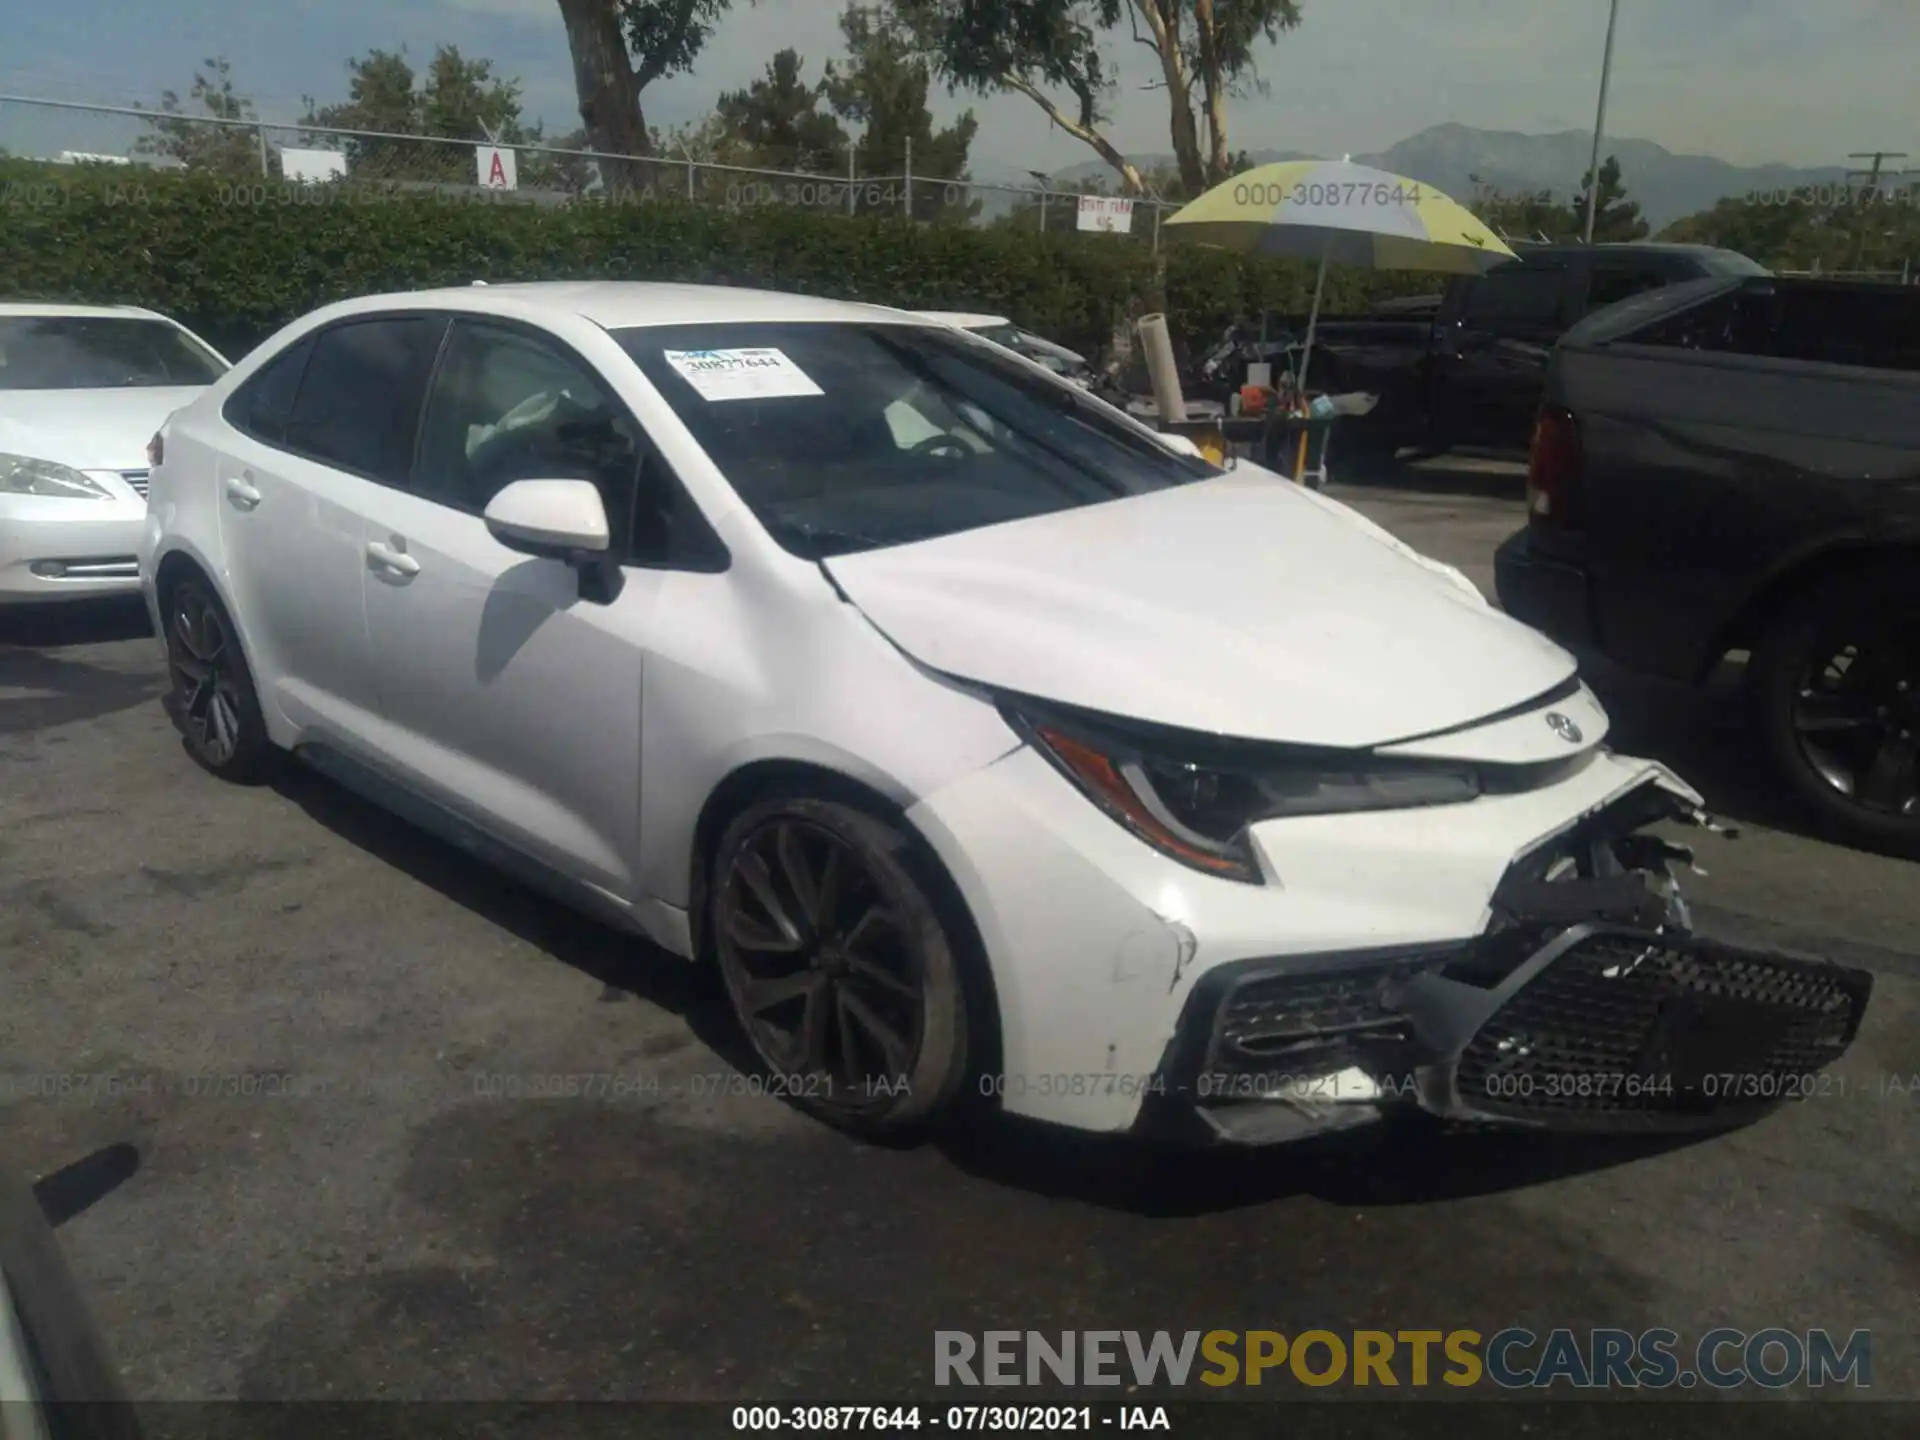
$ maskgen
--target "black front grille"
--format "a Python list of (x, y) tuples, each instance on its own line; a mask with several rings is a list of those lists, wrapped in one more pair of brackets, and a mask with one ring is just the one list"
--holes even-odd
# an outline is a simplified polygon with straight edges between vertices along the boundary
[(148, 496), (150, 477), (150, 470), (141, 469), (120, 472), (122, 478), (140, 497), (144, 498)]
[(1519, 988), (1480, 1028), (1461, 1055), (1456, 1075), (1460, 1097), (1473, 1108), (1489, 1115), (1550, 1120), (1582, 1114), (1700, 1113), (1798, 1093), (1794, 1082), (1836, 1060), (1851, 1043), (1870, 990), (1870, 976), (1832, 964), (1734, 948), (1695, 938), (1603, 929), (1580, 939)]

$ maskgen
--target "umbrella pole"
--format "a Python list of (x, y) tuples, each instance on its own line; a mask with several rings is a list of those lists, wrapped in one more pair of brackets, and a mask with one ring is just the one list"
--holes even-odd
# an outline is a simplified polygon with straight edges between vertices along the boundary
[(1328, 230), (1323, 238), (1323, 243), (1315, 289), (1310, 312), (1308, 332), (1294, 387), (1296, 396), (1304, 401), (1304, 387), (1314, 342), (1318, 313), (1321, 305), (1332, 241), (1332, 231)]

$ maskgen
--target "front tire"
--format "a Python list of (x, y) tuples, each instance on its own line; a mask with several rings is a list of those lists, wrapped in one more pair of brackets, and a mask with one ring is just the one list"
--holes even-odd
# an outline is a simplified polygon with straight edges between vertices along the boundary
[(1911, 852), (1920, 848), (1920, 583), (1891, 567), (1870, 567), (1816, 583), (1788, 602), (1770, 624), (1752, 657), (1753, 691), (1772, 762), (1805, 806), (1842, 837), (1871, 846)]
[(953, 1105), (968, 1073), (969, 1023), (959, 957), (911, 858), (908, 840), (896, 827), (852, 806), (805, 796), (788, 796), (756, 802), (728, 824), (717, 848), (707, 916), (721, 974), (736, 1017), (758, 1059), (794, 1104), (841, 1129), (866, 1136), (891, 1138), (920, 1129)]
[(250, 670), (241, 649), (237, 630), (210, 584), (195, 574), (177, 580), (165, 593), (162, 607), (170, 683), (166, 707), (193, 760), (215, 776), (238, 783), (250, 783), (263, 778), (273, 753)]

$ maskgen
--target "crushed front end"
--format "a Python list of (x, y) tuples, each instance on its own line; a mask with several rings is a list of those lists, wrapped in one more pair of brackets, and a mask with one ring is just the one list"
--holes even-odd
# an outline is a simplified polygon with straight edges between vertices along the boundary
[(1514, 862), (1494, 892), (1486, 930), (1461, 943), (1242, 961), (1205, 973), (1190, 996), (1138, 1124), (1147, 1134), (1210, 1143), (1265, 1145), (1370, 1123), (1399, 1110), (1419, 1110), (1449, 1121), (1587, 1131), (1665, 1131), (1730, 1127), (1758, 1118), (1785, 1096), (1807, 1092), (1804, 1078), (1841, 1058), (1857, 1034), (1873, 986), (1870, 974), (1826, 961), (1729, 945), (1694, 933), (1675, 873), (1691, 865), (1691, 853), (1648, 829), (1664, 821), (1712, 822), (1662, 785), (1637, 787)]

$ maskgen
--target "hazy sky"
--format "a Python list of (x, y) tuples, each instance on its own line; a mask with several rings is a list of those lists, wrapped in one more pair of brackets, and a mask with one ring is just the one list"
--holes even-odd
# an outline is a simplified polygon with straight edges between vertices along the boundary
[[(0, 92), (112, 103), (150, 103), (168, 86), (185, 91), (200, 57), (223, 53), (266, 119), (297, 117), (302, 95), (340, 98), (348, 56), (403, 45), (422, 62), (442, 42), (522, 79), (529, 112), (565, 129), (573, 123), (573, 92), (556, 0), (144, 0), (0, 0)], [(1920, 150), (1914, 119), (1912, 65), (1920, 50), (1920, 0), (1622, 0), (1608, 132), (1745, 163), (1843, 164), (1852, 150)], [(1234, 145), (1328, 153), (1373, 151), (1439, 122), (1538, 132), (1591, 126), (1608, 0), (1304, 0), (1305, 24), (1262, 58), (1270, 94), (1237, 102), (1231, 119)], [(749, 82), (773, 51), (790, 44), (808, 58), (810, 76), (838, 49), (838, 0), (739, 0), (692, 75), (656, 86), (645, 97), (649, 122), (666, 125), (700, 118), (718, 91)], [(1030, 101), (999, 95), (970, 101), (982, 121), (973, 167), (984, 178), (1010, 178), (1091, 158), (1091, 152), (1042, 126)], [(0, 142), (25, 153), (124, 148), (127, 131), (113, 122), (0, 103)], [(1127, 78), (1114, 103), (1113, 133), (1125, 149), (1166, 151), (1165, 95), (1140, 88), (1152, 72), (1152, 55), (1120, 35), (1113, 48)]]

